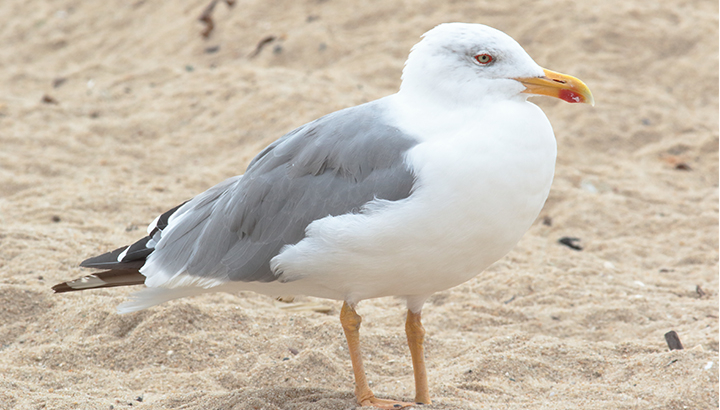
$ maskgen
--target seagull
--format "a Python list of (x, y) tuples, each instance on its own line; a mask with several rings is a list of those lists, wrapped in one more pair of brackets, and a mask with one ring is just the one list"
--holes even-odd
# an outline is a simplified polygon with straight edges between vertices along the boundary
[[(423, 347), (425, 331), (421, 321), (422, 307), (430, 295), (469, 281), (509, 252), (537, 218), (551, 189), (556, 157), (556, 141), (551, 124), (541, 109), (526, 100), (533, 95), (551, 96), (572, 103), (594, 103), (590, 89), (579, 79), (541, 68), (514, 39), (502, 32), (481, 24), (446, 23), (429, 30), (411, 50), (402, 73), (399, 92), (371, 102), (334, 112), (297, 128), (270, 144), (251, 161), (245, 173), (228, 179), (157, 217), (147, 228), (148, 235), (131, 245), (85, 260), (80, 266), (104, 270), (52, 287), (55, 292), (144, 284), (145, 288), (117, 308), (120, 313), (133, 312), (174, 299), (210, 292), (252, 291), (272, 296), (303, 295), (343, 301), (339, 318), (346, 337), (355, 380), (355, 396), (359, 405), (388, 409), (431, 403)], [(368, 385), (362, 361), (359, 333), (362, 317), (355, 311), (359, 301), (390, 296), (407, 300), (406, 332), (414, 373), (416, 395), (413, 403), (377, 398)]]

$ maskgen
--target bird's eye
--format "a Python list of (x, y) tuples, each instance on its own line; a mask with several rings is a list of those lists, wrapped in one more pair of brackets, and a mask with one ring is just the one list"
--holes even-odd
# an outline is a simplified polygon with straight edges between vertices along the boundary
[(476, 61), (482, 65), (486, 65), (492, 62), (495, 59), (489, 54), (485, 53), (483, 54), (479, 54), (474, 57)]

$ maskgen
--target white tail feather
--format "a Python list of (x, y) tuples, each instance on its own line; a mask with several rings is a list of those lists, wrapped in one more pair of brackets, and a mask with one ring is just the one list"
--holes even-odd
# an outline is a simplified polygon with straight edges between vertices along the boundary
[(117, 309), (118, 313), (122, 314), (134, 312), (141, 310), (172, 300), (216, 291), (216, 290), (197, 288), (178, 288), (174, 289), (164, 288), (147, 288), (131, 294), (129, 300), (119, 305)]

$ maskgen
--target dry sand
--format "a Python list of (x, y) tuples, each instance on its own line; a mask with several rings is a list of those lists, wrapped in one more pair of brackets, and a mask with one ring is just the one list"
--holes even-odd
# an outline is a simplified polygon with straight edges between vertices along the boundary
[[(114, 309), (131, 290), (113, 289), (54, 296), (49, 286), (82, 274), (78, 261), (137, 239), (155, 215), (244, 169), (256, 152), (282, 134), (325, 113), (394, 93), (407, 52), (425, 30), (446, 21), (481, 22), (500, 29), (515, 37), (542, 66), (581, 77), (596, 94), (596, 108), (537, 98), (556, 128), (559, 156), (554, 188), (540, 218), (514, 251), (471, 282), (434, 296), (424, 307), (430, 386), (435, 403), (426, 409), (707, 409), (718, 408), (718, 6), (717, 2), (671, 0), (658, 4), (642, 1), (457, 1), (241, 0), (231, 9), (221, 2), (215, 12), (216, 31), (205, 41), (197, 18), (209, 1), (50, 1), (2, 0), (0, 10), (0, 409), (354, 409), (351, 366), (338, 318), (337, 302), (299, 298), (329, 307), (330, 313), (281, 310), (271, 298), (254, 294), (219, 294), (178, 301), (122, 317)], [(413, 398), (411, 367), (403, 332), (404, 304), (392, 298), (361, 303), (368, 375), (377, 395), (408, 400)], [(687, 349), (669, 352), (662, 335), (676, 329)], [(562, 236), (581, 238), (582, 252), (557, 243)], [(260, 40), (275, 36), (254, 58), (249, 57)]]

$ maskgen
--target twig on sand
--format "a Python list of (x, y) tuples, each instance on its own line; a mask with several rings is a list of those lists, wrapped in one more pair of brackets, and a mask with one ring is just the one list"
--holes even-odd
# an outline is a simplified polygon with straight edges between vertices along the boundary
[[(201, 33), (203, 37), (207, 39), (213, 31), (215, 26), (212, 17), (212, 13), (217, 3), (222, 0), (212, 0), (204, 10), (199, 18), (199, 20), (205, 24), (205, 28)], [(236, 0), (224, 0), (226, 4), (230, 7), (234, 6)]]
[(266, 45), (276, 40), (276, 36), (270, 35), (260, 40), (257, 45), (254, 51), (247, 56), (250, 58), (252, 58), (258, 55)]

